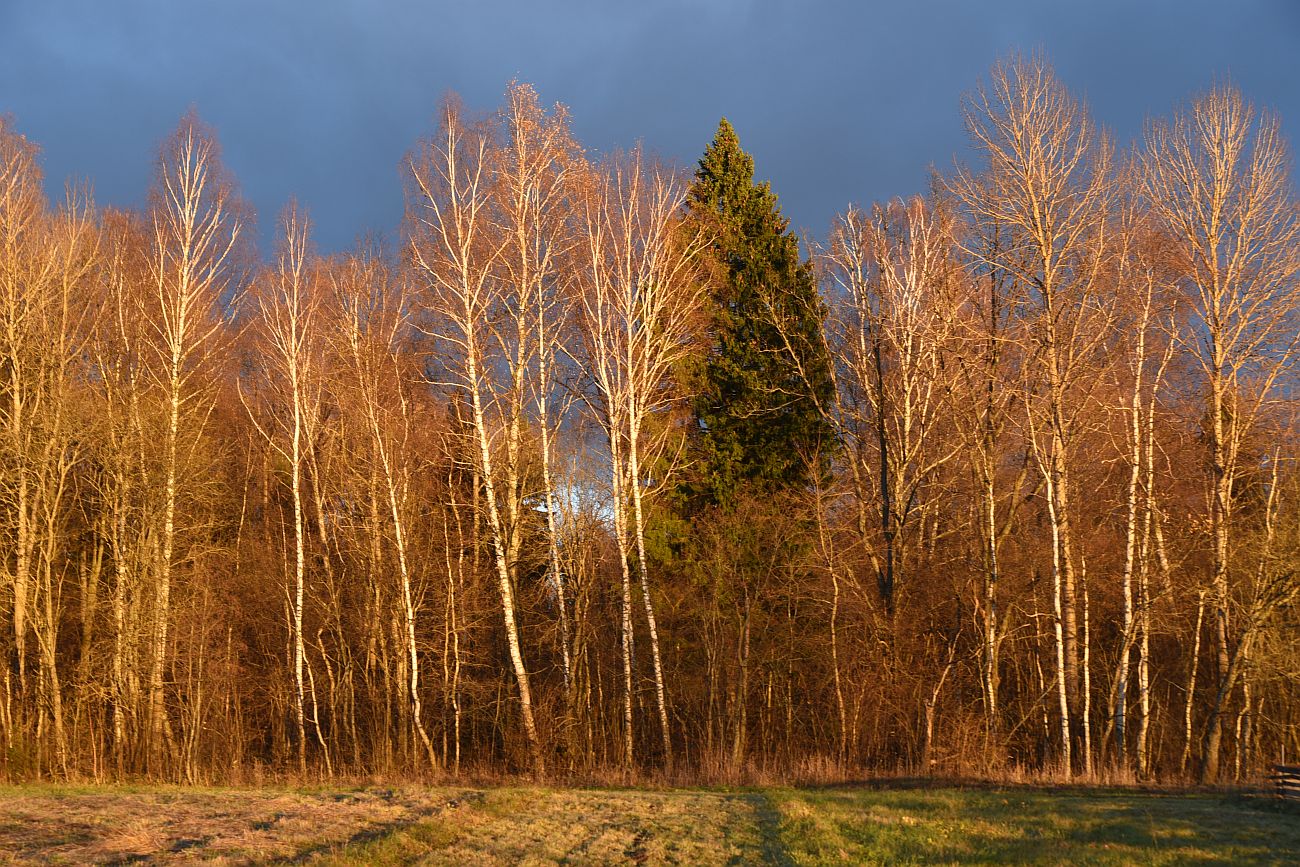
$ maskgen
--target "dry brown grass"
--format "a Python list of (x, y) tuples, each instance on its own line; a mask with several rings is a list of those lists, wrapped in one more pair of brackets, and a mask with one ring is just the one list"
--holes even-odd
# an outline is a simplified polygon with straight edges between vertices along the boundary
[(758, 859), (761, 843), (750, 797), (742, 794), (671, 791), (509, 789), (488, 791), (479, 809), (455, 816), (454, 840), (424, 858), (421, 863), (455, 865), (546, 864), (662, 864), (749, 863)]
[(378, 789), (303, 791), (27, 787), (0, 789), (0, 863), (87, 864), (194, 862), (232, 864), (290, 861), (320, 865), (368, 863), (487, 864), (658, 864), (747, 863), (762, 858), (765, 798), (758, 794), (698, 791), (588, 790), (529, 787), (476, 789)]
[(124, 863), (146, 859), (151, 863), (194, 861), (245, 863), (295, 856), (313, 848), (325, 849), (369, 833), (380, 833), (435, 814), (454, 798), (448, 790), (385, 789), (309, 792), (267, 790), (105, 789), (51, 789), (34, 787), (0, 789), (0, 862), (57, 864)]

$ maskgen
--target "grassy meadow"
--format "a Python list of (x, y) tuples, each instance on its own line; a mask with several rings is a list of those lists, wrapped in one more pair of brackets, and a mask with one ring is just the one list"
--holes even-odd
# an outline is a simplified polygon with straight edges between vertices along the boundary
[(1260, 864), (1300, 862), (1300, 810), (1265, 797), (1236, 794), (1170, 794), (1101, 789), (836, 787), (812, 789), (661, 790), (510, 788), (202, 789), (115, 787), (0, 787), (0, 863), (30, 864), (222, 863), (371, 864), (777, 864), (781, 865), (1005, 863), (1076, 864)]

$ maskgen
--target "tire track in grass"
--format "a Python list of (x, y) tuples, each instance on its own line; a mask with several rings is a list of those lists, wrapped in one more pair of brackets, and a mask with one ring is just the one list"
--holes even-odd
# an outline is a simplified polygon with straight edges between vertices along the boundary
[(794, 863), (785, 846), (781, 833), (781, 815), (767, 792), (757, 792), (746, 796), (754, 812), (754, 817), (759, 834), (762, 858), (766, 864), (775, 865), (779, 867), (793, 867)]
[(442, 803), (417, 807), (408, 817), (359, 830), (342, 841), (323, 841), (309, 846), (290, 856), (264, 859), (263, 863), (278, 865), (295, 865), (306, 864), (323, 857), (342, 854), (416, 828), (433, 819), (437, 819), (464, 807), (476, 808), (484, 802), (485, 795), (482, 791), (466, 790), (449, 797)]

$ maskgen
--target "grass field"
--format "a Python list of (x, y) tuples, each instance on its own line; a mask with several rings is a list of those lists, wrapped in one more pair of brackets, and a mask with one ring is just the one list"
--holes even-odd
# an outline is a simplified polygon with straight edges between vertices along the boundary
[(719, 790), (586, 790), (527, 788), (267, 789), (0, 787), (0, 862), (51, 864), (113, 863), (498, 864), (770, 864), (963, 863), (1127, 864), (1300, 863), (1300, 811), (1265, 798), (1244, 796), (1148, 794), (1129, 791), (954, 788), (862, 788)]

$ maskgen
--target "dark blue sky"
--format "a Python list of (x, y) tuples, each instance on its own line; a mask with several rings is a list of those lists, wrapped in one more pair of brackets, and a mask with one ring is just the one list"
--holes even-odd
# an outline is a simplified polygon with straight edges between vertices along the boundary
[(130, 206), (142, 200), (157, 145), (191, 103), (218, 130), (227, 160), (258, 212), (263, 239), (290, 195), (310, 207), (324, 251), (346, 248), (366, 229), (391, 233), (402, 214), (398, 161), (430, 127), (441, 94), (456, 89), (473, 108), (493, 108), (511, 77), (533, 82), (545, 101), (569, 104), (579, 138), (595, 152), (643, 142), (663, 156), (692, 165), (723, 114), (730, 118), (796, 227), (822, 236), (834, 214), (851, 201), (864, 203), (924, 189), (930, 165), (947, 167), (966, 147), (958, 104), (996, 58), (1012, 49), (1045, 49), (1063, 78), (1123, 142), (1140, 134), (1142, 122), (1227, 74), (1256, 102), (1279, 110), (1292, 140), (1300, 129), (1300, 0), (1036, 0), (897, 0), (893, 3), (750, 0), (532, 0), (111, 0), (0, 0), (0, 109), (41, 145), (53, 193), (69, 175), (90, 180), (100, 202)]

